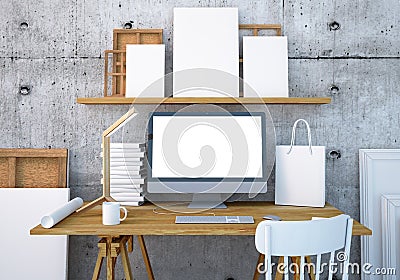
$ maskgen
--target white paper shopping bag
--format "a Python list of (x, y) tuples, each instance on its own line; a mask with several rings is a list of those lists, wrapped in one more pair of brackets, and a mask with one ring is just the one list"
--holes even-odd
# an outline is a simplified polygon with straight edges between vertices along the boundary
[[(276, 146), (276, 167), (275, 190), (275, 203), (279, 205), (308, 206), (317, 207), (324, 207), (325, 203), (325, 146), (312, 146), (311, 139), (311, 134), (309, 125), (304, 119), (299, 119), (294, 123), (292, 131), (292, 137), (290, 146)], [(295, 134), (296, 126), (301, 121), (307, 125), (309, 146), (295, 146)]]

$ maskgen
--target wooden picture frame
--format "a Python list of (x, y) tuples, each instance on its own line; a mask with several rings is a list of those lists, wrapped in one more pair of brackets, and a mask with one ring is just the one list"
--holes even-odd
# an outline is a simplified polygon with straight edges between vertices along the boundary
[(0, 188), (65, 188), (68, 184), (68, 178), (67, 174), (68, 170), (68, 153), (67, 149), (38, 149), (0, 148)]
[[(110, 96), (108, 94), (109, 79), (111, 78), (111, 96), (118, 97), (123, 97), (125, 92), (126, 68), (126, 50), (105, 50), (104, 55), (105, 62), (104, 67), (104, 97)], [(109, 73), (110, 64), (112, 69)]]
[[(163, 44), (163, 29), (113, 29), (113, 50), (106, 50), (104, 58), (105, 60), (104, 85), (104, 97), (110, 96), (117, 97), (124, 97), (126, 89), (126, 44)], [(108, 86), (110, 77), (111, 79), (112, 90), (111, 95), (108, 95)], [(112, 63), (109, 63), (111, 59)]]
[(163, 33), (163, 29), (113, 29), (113, 50), (126, 50), (126, 44), (162, 44), (163, 38), (162, 39)]
[[(383, 260), (383, 264), (382, 268), (390, 269), (395, 268), (399, 269), (400, 257), (400, 229), (399, 231), (400, 223), (400, 193), (392, 195), (381, 195), (382, 223), (382, 238)], [(396, 275), (386, 274), (388, 275), (383, 275), (383, 280), (397, 280)]]
[[(369, 237), (365, 236), (361, 236), (361, 246), (362, 252), (361, 257), (362, 265), (366, 263), (372, 264), (374, 268), (383, 267), (382, 236), (382, 219), (380, 211), (381, 209), (380, 203), (382, 194), (395, 193), (400, 193), (400, 173), (397, 171), (400, 170), (400, 149), (360, 149), (359, 154), (360, 178), (360, 222), (373, 231), (373, 235)], [(380, 275), (367, 274), (362, 273), (362, 280), (369, 280), (382, 279)]]

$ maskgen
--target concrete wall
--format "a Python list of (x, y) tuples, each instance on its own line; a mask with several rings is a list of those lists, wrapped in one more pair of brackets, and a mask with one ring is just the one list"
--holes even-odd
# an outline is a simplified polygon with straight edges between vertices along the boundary
[[(101, 160), (99, 156), (101, 132), (126, 111), (130, 106), (87, 106), (76, 104), (76, 97), (102, 96), (103, 66), (103, 51), (112, 47), (112, 28), (120, 28), (126, 21), (133, 21), (134, 28), (163, 28), (167, 51), (167, 71), (172, 71), (172, 8), (178, 6), (239, 6), (240, 23), (282, 23), (289, 40), (289, 74), (290, 96), (332, 96), (331, 105), (271, 105), (270, 109), (276, 126), (277, 144), (288, 143), (290, 128), (294, 121), (301, 117), (309, 120), (314, 132), (314, 143), (341, 151), (341, 159), (327, 161), (327, 201), (357, 219), (359, 215), (358, 148), (397, 148), (400, 137), (399, 89), (400, 85), (400, 27), (399, 22), (400, 4), (398, 0), (373, 1), (331, 0), (310, 1), (278, 0), (228, 1), (224, 0), (206, 1), (130, 0), (110, 1), (100, 0), (8, 1), (2, 0), (0, 12), (0, 128), (2, 134), (0, 147), (67, 147), (70, 152), (70, 185), (73, 197), (79, 195), (86, 200), (95, 198), (101, 194), (100, 177)], [(251, 237), (146, 237), (156, 279), (250, 279), (257, 256)], [(69, 279), (90, 279), (95, 261), (97, 239), (90, 237), (70, 237)], [(146, 279), (145, 269), (139, 251), (135, 250), (131, 257), (135, 279)], [(352, 259), (360, 261), (360, 238), (353, 238)], [(23, 97), (19, 92), (20, 85), (31, 85), (31, 94)], [(330, 31), (328, 24), (334, 21), (340, 23), (340, 30)], [(270, 192), (256, 199), (269, 199), (273, 197), (273, 183)], [(142, 135), (145, 127), (139, 126), (135, 133)], [(339, 92), (329, 90), (333, 84), (339, 88)], [(116, 279), (123, 279), (123, 274), (119, 269)]]

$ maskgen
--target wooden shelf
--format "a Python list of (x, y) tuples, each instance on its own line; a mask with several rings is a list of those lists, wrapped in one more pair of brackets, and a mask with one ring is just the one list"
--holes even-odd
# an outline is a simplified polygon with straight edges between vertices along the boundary
[(117, 105), (120, 104), (187, 104), (256, 104), (328, 104), (332, 101), (330, 97), (292, 97), (286, 98), (278, 97), (256, 98), (242, 98), (244, 97), (236, 98), (187, 98), (136, 98), (114, 97), (103, 97), (99, 98), (77, 98), (77, 103), (90, 105), (111, 104)]

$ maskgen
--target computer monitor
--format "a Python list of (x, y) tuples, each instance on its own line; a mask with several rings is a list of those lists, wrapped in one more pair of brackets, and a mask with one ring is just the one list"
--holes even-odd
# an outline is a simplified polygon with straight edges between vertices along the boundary
[(266, 158), (267, 154), (266, 148), (265, 113), (261, 112), (250, 113), (246, 112), (233, 113), (229, 112), (154, 112), (150, 117), (148, 128), (149, 137), (148, 146), (148, 173), (147, 190), (149, 194), (155, 193), (176, 194), (193, 194), (193, 198), (190, 208), (224, 208), (223, 201), (235, 193), (248, 193), (255, 190), (259, 193), (267, 191), (267, 181), (269, 174), (267, 174)]

